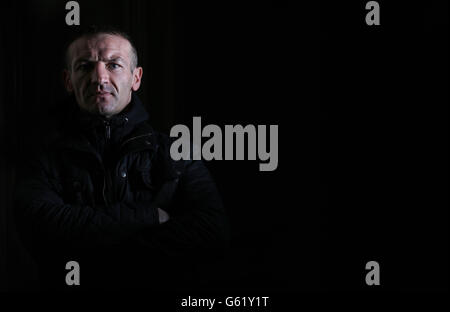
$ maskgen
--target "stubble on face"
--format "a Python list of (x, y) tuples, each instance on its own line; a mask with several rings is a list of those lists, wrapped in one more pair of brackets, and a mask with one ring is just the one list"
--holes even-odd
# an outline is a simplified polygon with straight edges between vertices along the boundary
[(75, 41), (69, 48), (69, 55), (71, 60), (70, 69), (70, 78), (73, 90), (77, 101), (80, 108), (94, 114), (99, 114), (108, 118), (122, 111), (128, 104), (131, 100), (131, 88), (133, 81), (133, 74), (131, 68), (131, 45), (127, 40), (119, 36), (103, 34), (92, 37), (82, 37)]

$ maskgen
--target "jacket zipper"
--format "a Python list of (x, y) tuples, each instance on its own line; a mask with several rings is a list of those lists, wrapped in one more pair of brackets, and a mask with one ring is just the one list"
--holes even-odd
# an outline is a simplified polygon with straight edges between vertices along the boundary
[[(109, 172), (107, 168), (103, 165), (104, 182), (103, 189), (103, 198), (106, 206), (109, 206), (110, 202), (107, 197), (106, 195), (106, 191), (108, 188), (111, 192), (111, 185)], [(105, 121), (105, 137), (106, 141), (105, 142), (105, 146), (108, 144), (111, 137), (111, 126), (109, 121)]]
[(110, 139), (111, 135), (111, 127), (109, 121), (105, 121), (105, 135), (107, 142)]
[[(103, 194), (105, 202), (105, 203), (107, 206), (113, 202), (113, 198), (112, 198), (111, 194), (114, 194), (110, 191), (112, 190), (112, 185), (110, 172), (109, 170), (105, 170), (104, 173), (104, 183)], [(106, 190), (107, 189), (109, 190), (108, 195), (110, 196), (106, 196), (105, 192)], [(109, 201), (108, 199), (109, 197)]]
[(106, 197), (105, 191), (106, 187), (106, 172), (104, 171), (103, 192), (103, 198), (106, 206), (109, 206), (109, 203)]

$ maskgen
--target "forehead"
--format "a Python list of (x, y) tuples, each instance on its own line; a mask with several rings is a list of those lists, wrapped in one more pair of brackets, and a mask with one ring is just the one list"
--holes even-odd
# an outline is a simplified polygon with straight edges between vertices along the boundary
[(93, 36), (89, 37), (83, 37), (79, 38), (71, 44), (69, 48), (69, 52), (72, 57), (72, 60), (75, 60), (79, 58), (107, 58), (113, 55), (122, 57), (126, 60), (130, 60), (131, 46), (129, 42), (124, 38), (120, 36), (115, 35), (103, 34)]

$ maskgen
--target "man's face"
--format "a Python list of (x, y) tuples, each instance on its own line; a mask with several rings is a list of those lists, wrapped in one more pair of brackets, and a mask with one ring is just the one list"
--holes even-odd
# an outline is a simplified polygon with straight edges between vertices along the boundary
[(93, 37), (82, 37), (73, 42), (69, 48), (69, 70), (65, 72), (65, 81), (66, 89), (70, 92), (74, 92), (78, 104), (82, 109), (95, 114), (99, 114), (108, 118), (122, 111), (129, 103), (131, 99), (131, 93), (139, 88), (142, 75), (142, 68), (138, 67), (134, 69), (131, 68), (132, 54), (131, 44), (125, 39), (119, 36), (104, 34), (100, 34)]

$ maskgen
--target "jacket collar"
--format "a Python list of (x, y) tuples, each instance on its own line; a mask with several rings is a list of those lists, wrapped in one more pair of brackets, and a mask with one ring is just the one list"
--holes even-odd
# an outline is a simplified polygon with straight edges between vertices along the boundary
[(153, 131), (152, 127), (146, 122), (149, 116), (138, 96), (133, 93), (131, 101), (122, 112), (108, 119), (82, 111), (76, 103), (72, 103), (72, 108), (67, 116), (69, 119), (62, 126), (63, 139), (58, 142), (58, 145), (63, 147), (92, 153), (96, 154), (95, 149), (83, 133), (96, 130), (95, 128), (105, 127), (105, 123), (109, 122), (110, 126), (114, 128), (121, 128), (121, 132), (120, 147), (121, 153), (128, 153), (130, 149), (134, 150), (139, 149), (148, 149), (156, 151), (156, 141), (152, 135)]
[[(170, 145), (167, 138), (154, 131), (148, 121), (148, 114), (137, 96), (133, 95), (132, 101), (122, 113), (117, 116), (114, 122), (119, 125), (127, 118), (126, 126), (127, 134), (122, 141), (120, 145), (118, 159), (120, 159), (129, 153), (142, 150), (149, 150), (152, 160), (158, 163), (157, 169), (159, 182), (155, 181), (157, 184), (166, 181), (178, 178), (179, 174), (174, 166), (174, 162), (170, 157)], [(82, 152), (92, 156), (102, 163), (102, 159), (87, 138), (81, 132), (79, 126), (79, 122), (87, 122), (89, 119), (81, 120), (72, 118), (72, 122), (67, 121), (63, 128), (62, 135), (56, 144), (61, 148), (74, 150)]]
[(120, 113), (109, 118), (89, 113), (82, 110), (77, 106), (75, 116), (76, 125), (74, 125), (76, 129), (86, 132), (92, 131), (96, 128), (104, 128), (106, 123), (112, 128), (121, 128), (121, 137), (125, 137), (139, 124), (147, 120), (149, 116), (138, 96), (133, 93), (130, 103)]

